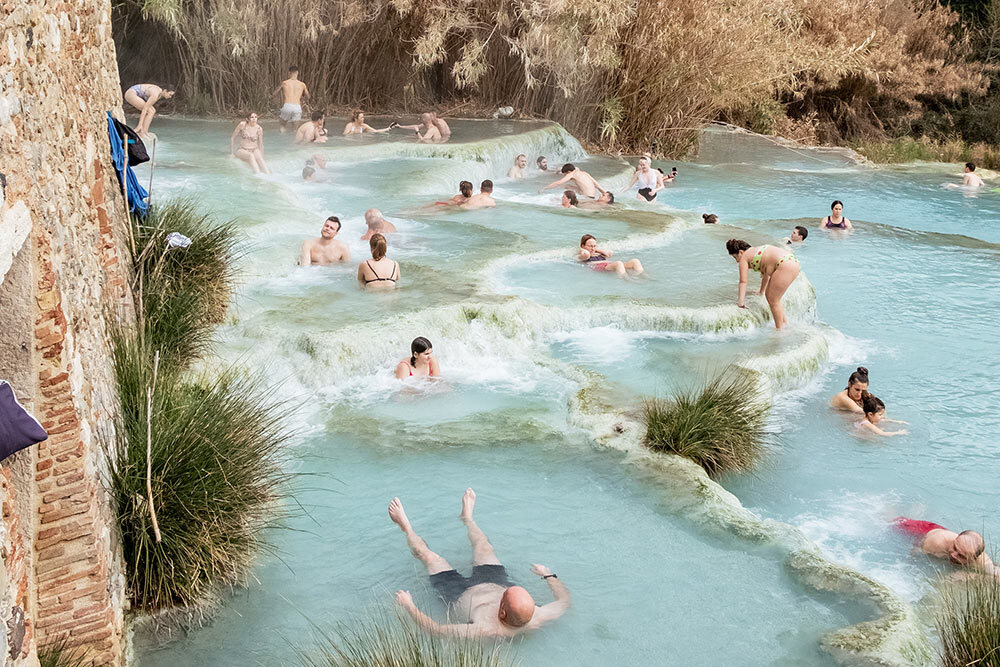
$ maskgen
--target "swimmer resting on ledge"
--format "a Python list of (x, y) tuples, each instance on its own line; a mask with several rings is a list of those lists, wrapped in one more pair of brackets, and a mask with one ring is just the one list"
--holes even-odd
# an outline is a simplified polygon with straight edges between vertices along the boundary
[(581, 238), (578, 256), (578, 261), (587, 265), (597, 271), (614, 271), (621, 277), (628, 277), (627, 269), (633, 271), (635, 275), (641, 275), (644, 271), (639, 259), (632, 259), (625, 262), (619, 261), (608, 261), (612, 254), (611, 250), (602, 250), (597, 247), (595, 236), (586, 233)]

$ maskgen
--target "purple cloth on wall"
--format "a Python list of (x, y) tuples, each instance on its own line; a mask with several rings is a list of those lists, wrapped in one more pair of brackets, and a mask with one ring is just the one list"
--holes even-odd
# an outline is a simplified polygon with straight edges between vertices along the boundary
[(38, 443), (47, 439), (48, 435), (41, 425), (18, 401), (10, 384), (4, 381), (0, 381), (0, 460), (5, 459), (12, 454), (34, 444)]

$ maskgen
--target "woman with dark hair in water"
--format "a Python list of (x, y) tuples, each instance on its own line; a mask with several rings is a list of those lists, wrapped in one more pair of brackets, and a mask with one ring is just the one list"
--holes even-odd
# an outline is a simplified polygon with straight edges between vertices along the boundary
[(745, 308), (745, 296), (749, 270), (758, 271), (761, 275), (761, 285), (758, 293), (764, 295), (770, 307), (775, 327), (779, 330), (788, 323), (781, 299), (800, 271), (800, 265), (794, 254), (785, 249), (770, 245), (752, 246), (743, 240), (731, 239), (726, 242), (727, 253), (739, 264), (739, 280), (737, 305), (741, 308)]
[(363, 111), (359, 110), (355, 110), (352, 115), (350, 120), (344, 127), (343, 135), (371, 133), (382, 133), (387, 132), (392, 128), (388, 127), (381, 129), (376, 129), (365, 123), (365, 117)]
[(395, 370), (395, 378), (402, 379), (413, 376), (424, 377), (436, 377), (441, 375), (437, 360), (434, 356), (431, 342), (426, 337), (417, 337), (411, 343), (411, 356), (399, 362)]
[(835, 200), (831, 205), (831, 214), (823, 219), (820, 226), (823, 229), (827, 229), (832, 230), (836, 229), (843, 230), (853, 230), (853, 225), (847, 218), (842, 215), (843, 209), (843, 203), (839, 200)]
[(865, 392), (863, 396), (863, 408), (864, 418), (855, 424), (860, 430), (874, 433), (878, 435), (887, 436), (905, 435), (909, 432), (905, 430), (893, 431), (886, 431), (879, 427), (880, 422), (889, 422), (894, 420), (885, 419), (885, 406), (883, 402), (872, 394)]
[(832, 407), (844, 411), (863, 414), (863, 398), (867, 393), (869, 384), (868, 369), (864, 367), (858, 367), (850, 376), (846, 388), (834, 396), (831, 402)]
[(473, 196), (474, 190), (472, 182), (463, 180), (459, 185), (460, 193), (454, 196), (450, 200), (444, 201), (440, 201), (434, 202), (434, 205), (444, 205), (448, 206), (453, 205), (461, 205), (465, 203)]
[(567, 208), (578, 207), (579, 201), (577, 195), (574, 191), (570, 190), (565, 190), (561, 198), (560, 206)]
[(584, 234), (581, 238), (578, 254), (578, 261), (587, 265), (597, 271), (613, 271), (622, 277), (627, 277), (627, 270), (632, 270), (636, 276), (643, 273), (644, 269), (638, 259), (631, 259), (627, 261), (610, 260), (612, 251), (598, 248), (596, 238), (590, 234)]

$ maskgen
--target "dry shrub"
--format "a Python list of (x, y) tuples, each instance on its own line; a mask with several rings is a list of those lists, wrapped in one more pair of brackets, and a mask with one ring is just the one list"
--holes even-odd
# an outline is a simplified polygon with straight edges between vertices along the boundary
[(793, 115), (823, 129), (826, 137), (878, 135), (900, 115), (904, 121), (921, 108), (923, 98), (953, 98), (963, 92), (981, 93), (984, 84), (977, 68), (965, 62), (965, 42), (953, 38), (956, 13), (930, 0), (658, 0), (465, 1), (461, 0), (247, 0), (239, 4), (226, 0), (127, 0), (116, 6), (116, 31), (124, 76), (132, 80), (181, 80), (185, 91), (200, 101), (210, 97), (218, 109), (262, 109), (290, 63), (299, 65), (319, 104), (381, 108), (440, 103), (444, 111), (464, 100), (483, 106), (511, 104), (521, 112), (556, 119), (587, 143), (628, 151), (646, 150), (654, 140), (668, 153), (681, 153), (696, 140), (696, 129), (726, 112), (777, 99), (789, 104)]

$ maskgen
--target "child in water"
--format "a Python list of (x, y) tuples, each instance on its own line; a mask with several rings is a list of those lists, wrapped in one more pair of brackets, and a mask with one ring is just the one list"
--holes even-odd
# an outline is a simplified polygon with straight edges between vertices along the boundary
[(885, 431), (877, 425), (885, 419), (885, 405), (881, 400), (871, 394), (865, 392), (862, 398), (864, 418), (856, 424), (859, 429), (872, 432), (879, 435), (888, 436), (907, 435), (908, 431), (904, 429), (897, 431)]

